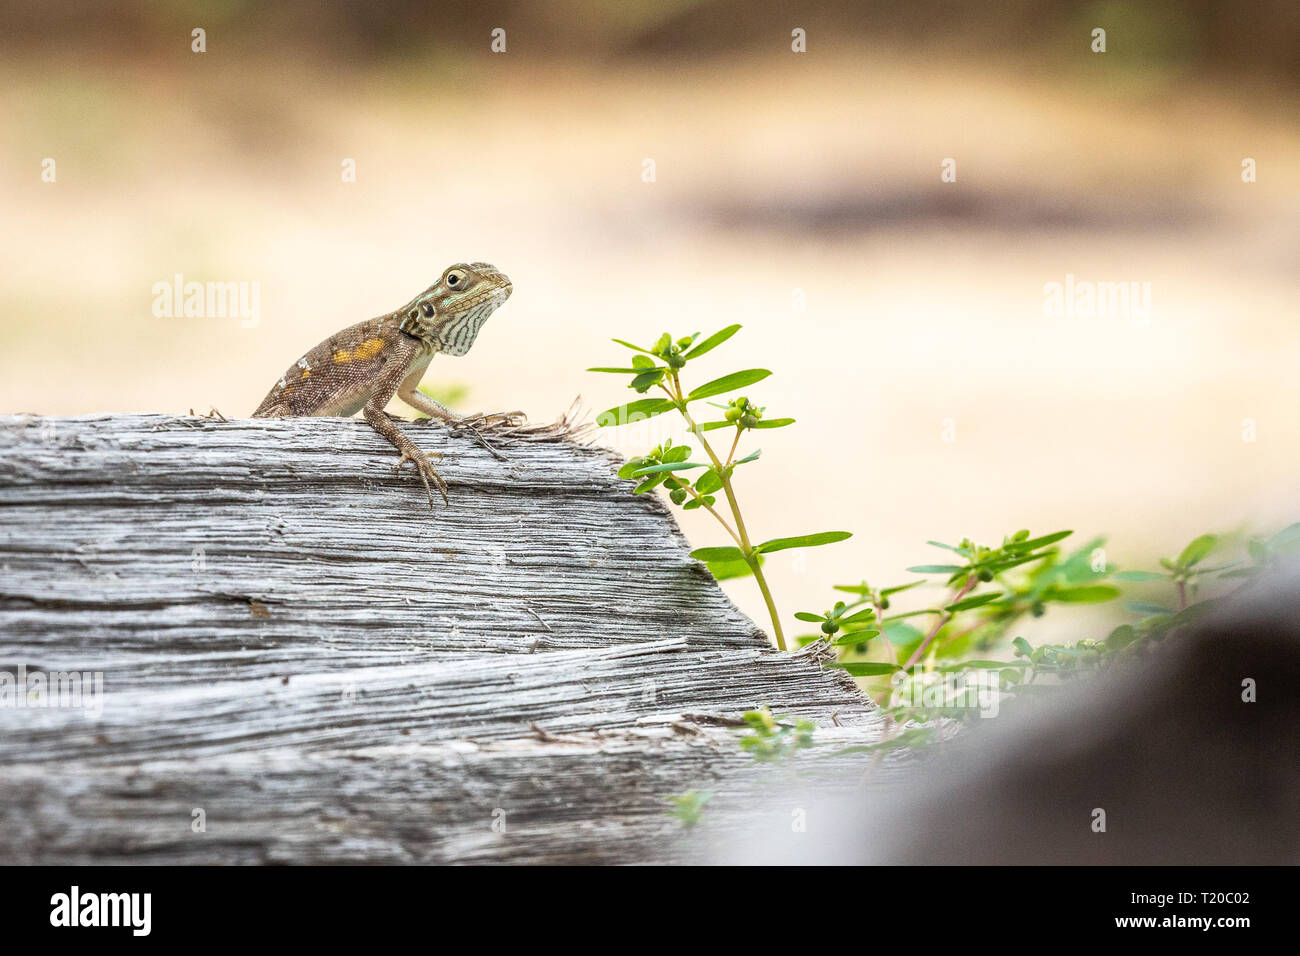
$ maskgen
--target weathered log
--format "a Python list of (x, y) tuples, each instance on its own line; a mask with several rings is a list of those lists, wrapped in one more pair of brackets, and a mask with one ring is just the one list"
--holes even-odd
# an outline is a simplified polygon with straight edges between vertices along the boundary
[(627, 862), (693, 858), (699, 842), (665, 814), (667, 796), (692, 788), (717, 791), (700, 831), (750, 826), (765, 771), (737, 746), (736, 732), (713, 722), (759, 706), (815, 720), (819, 738), (847, 745), (877, 739), (880, 720), (850, 679), (806, 655), (778, 654), (690, 554), (673, 518), (654, 496), (632, 496), (608, 452), (560, 439), (510, 444), (507, 462), (439, 426), (409, 426), (409, 433), (429, 451), (442, 451), (453, 503), (432, 511), (411, 472), (395, 477), (393, 449), (362, 422), (332, 419), (226, 421), (157, 415), (103, 415), (64, 419), (0, 417), (0, 674), (102, 673), (102, 707), (43, 706), (26, 683), (0, 712), (0, 861), (71, 862)]

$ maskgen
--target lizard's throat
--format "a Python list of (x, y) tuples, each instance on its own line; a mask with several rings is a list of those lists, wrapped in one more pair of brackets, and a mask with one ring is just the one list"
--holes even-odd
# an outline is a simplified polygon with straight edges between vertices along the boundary
[(436, 347), (438, 352), (453, 356), (464, 356), (472, 347), (481, 328), (488, 318), (502, 303), (505, 297), (494, 296), (465, 311), (449, 317), (444, 317), (432, 328), (428, 330), (429, 337)]

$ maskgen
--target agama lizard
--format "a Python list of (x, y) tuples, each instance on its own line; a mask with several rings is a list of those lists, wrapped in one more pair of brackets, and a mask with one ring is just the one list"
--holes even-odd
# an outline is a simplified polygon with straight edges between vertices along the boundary
[[(394, 395), (418, 411), (453, 425), (468, 421), (422, 393), (417, 388), (434, 354), (466, 355), (485, 321), (512, 294), (512, 281), (492, 265), (480, 262), (450, 266), (438, 281), (397, 311), (347, 327), (315, 347), (288, 369), (254, 413), (252, 417), (351, 416), (360, 410), (367, 422), (401, 452), (397, 473), (408, 460), (414, 464), (433, 505), (431, 481), (448, 504), (447, 486), (425, 453), (395, 426), (384, 410)], [(513, 423), (522, 413), (485, 416), (485, 420)]]

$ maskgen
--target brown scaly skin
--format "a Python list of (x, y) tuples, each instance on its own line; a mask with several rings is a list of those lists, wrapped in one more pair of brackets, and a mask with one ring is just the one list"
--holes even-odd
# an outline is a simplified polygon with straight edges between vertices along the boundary
[(484, 320), (511, 295), (512, 285), (508, 277), (487, 263), (458, 264), (448, 268), (436, 283), (395, 312), (350, 326), (316, 346), (289, 368), (254, 413), (252, 417), (351, 416), (360, 410), (368, 423), (401, 452), (397, 472), (408, 460), (415, 465), (433, 505), (431, 482), (448, 503), (447, 486), (424, 453), (394, 425), (383, 409), (395, 395), (416, 410), (445, 422), (467, 428), (482, 441), (472, 423), (515, 424), (523, 415), (517, 412), (462, 418), (418, 391), (418, 386), (434, 354), (464, 355), (469, 351)]

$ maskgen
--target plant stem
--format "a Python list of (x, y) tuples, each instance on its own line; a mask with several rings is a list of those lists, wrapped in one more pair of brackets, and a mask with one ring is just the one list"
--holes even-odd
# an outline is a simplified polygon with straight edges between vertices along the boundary
[(741, 539), (726, 521), (714, 508), (704, 501), (703, 496), (698, 492), (688, 483), (683, 479), (679, 479), (682, 488), (691, 496), (700, 501), (700, 506), (713, 516), (722, 526), (737, 544), (741, 545)]
[(787, 650), (779, 615), (756, 553), (753, 548), (729, 476), (725, 476), (725, 467), (687, 410), (678, 374), (675, 369), (672, 373), (672, 389), (664, 388), (676, 404), (690, 431), (695, 434), (712, 463), (721, 483), (734, 519), (741, 552), (757, 583), (769, 613), (778, 650)]
[(727, 464), (730, 465), (734, 457), (741, 435), (742, 430), (738, 425), (737, 427), (735, 437), (727, 458)]
[[(928, 646), (939, 632), (953, 616), (953, 612), (944, 612), (929, 633), (909, 658), (903, 670), (909, 670), (920, 660)], [(978, 582), (978, 577), (972, 573), (963, 587), (945, 601), (945, 605), (958, 602), (975, 587)]]
[(884, 614), (884, 608), (879, 604), (874, 604), (876, 612), (876, 618), (880, 631), (880, 638), (887, 650), (888, 654), (888, 659), (891, 664), (896, 664), (897, 660), (896, 652), (885, 631), (885, 626), (883, 622)]

